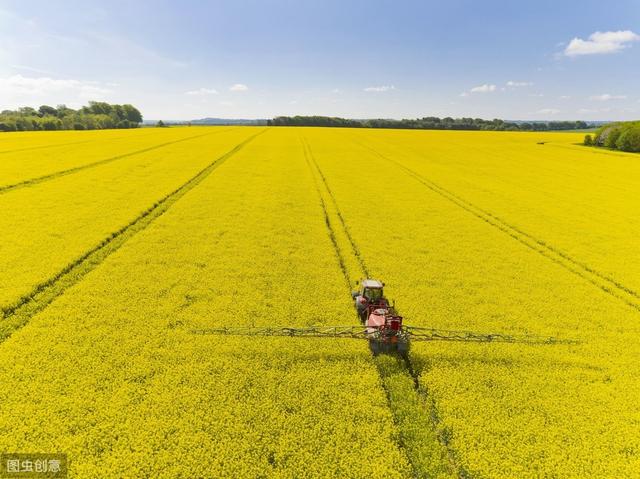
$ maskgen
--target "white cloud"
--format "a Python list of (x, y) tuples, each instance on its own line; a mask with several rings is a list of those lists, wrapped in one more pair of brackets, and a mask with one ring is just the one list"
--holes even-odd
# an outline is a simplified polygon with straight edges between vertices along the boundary
[(561, 112), (560, 111), (560, 110), (553, 108), (545, 108), (541, 109), (536, 112), (537, 114), (548, 115), (555, 115)]
[(533, 82), (521, 81), (507, 81), (506, 85), (509, 87), (522, 87), (533, 86)]
[(599, 101), (620, 100), (626, 99), (628, 97), (625, 95), (616, 95), (606, 94), (602, 94), (600, 95), (596, 95), (589, 97), (590, 100)]
[(580, 38), (573, 38), (564, 50), (564, 54), (571, 57), (576, 56), (586, 55), (615, 53), (629, 46), (629, 43), (640, 40), (640, 35), (629, 30), (621, 31), (596, 32), (590, 35), (588, 40), (584, 40)]
[(69, 79), (56, 79), (49, 77), (26, 77), (20, 74), (16, 74), (5, 78), (0, 78), (0, 101), (4, 104), (11, 104), (17, 106), (35, 102), (45, 102), (49, 104), (64, 103), (73, 103), (78, 101), (97, 100), (102, 99), (112, 91), (98, 82)]
[(234, 105), (233, 102), (227, 101), (222, 101), (218, 103), (222, 106), (232, 106)]
[(363, 88), (365, 92), (384, 92), (394, 90), (396, 90), (395, 86), (391, 85), (387, 86), (383, 86), (375, 86)]
[(571, 98), (572, 97), (567, 95), (563, 95), (558, 98), (562, 100), (567, 100)]
[(470, 93), (484, 93), (493, 92), (497, 89), (496, 85), (492, 84), (485, 84), (471, 88)]
[(203, 88), (205, 87), (198, 89), (185, 92), (186, 95), (196, 96), (213, 95), (218, 94), (217, 90), (216, 90), (212, 88)]
[(459, 97), (467, 97), (474, 93), (488, 93), (497, 91), (497, 86), (494, 84), (484, 84), (482, 85), (476, 86), (467, 91), (460, 93)]
[(248, 91), (249, 88), (244, 84), (237, 83), (237, 84), (232, 85), (229, 89), (230, 91), (235, 92), (241, 92)]

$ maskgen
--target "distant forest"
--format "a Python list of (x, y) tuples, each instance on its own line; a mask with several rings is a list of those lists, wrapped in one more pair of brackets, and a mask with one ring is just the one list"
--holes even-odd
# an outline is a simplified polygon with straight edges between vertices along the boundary
[(139, 110), (130, 104), (119, 105), (102, 102), (89, 102), (88, 106), (84, 106), (77, 110), (72, 109), (64, 105), (53, 107), (44, 104), (37, 109), (30, 107), (23, 107), (16, 110), (5, 110), (0, 113), (0, 131), (73, 130), (87, 130), (121, 128), (137, 128), (143, 119)]
[(427, 117), (416, 119), (393, 120), (389, 119), (374, 119), (358, 120), (335, 117), (315, 116), (280, 116), (268, 121), (269, 126), (314, 126), (337, 127), (366, 128), (415, 129), (442, 130), (473, 130), (496, 131), (548, 131), (585, 129), (592, 126), (583, 121), (520, 122), (510, 122), (499, 119), (487, 120), (476, 118), (450, 118)]

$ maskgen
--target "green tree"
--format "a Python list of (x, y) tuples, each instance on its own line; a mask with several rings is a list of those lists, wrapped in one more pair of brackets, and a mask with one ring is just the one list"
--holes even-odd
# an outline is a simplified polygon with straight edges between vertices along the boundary
[(47, 131), (57, 130), (61, 129), (62, 125), (62, 123), (60, 119), (54, 118), (50, 116), (44, 116), (41, 121), (41, 125), (43, 130), (49, 130)]
[(584, 138), (584, 145), (587, 146), (593, 146), (593, 139), (591, 135), (590, 134), (586, 134)]
[(59, 104), (61, 105), (57, 105), (57, 113), (58, 117), (62, 118), (67, 116), (72, 115), (76, 112), (72, 109), (63, 104)]
[(640, 152), (640, 126), (631, 126), (633, 127), (626, 128), (619, 136), (616, 143), (616, 147), (620, 150), (628, 152)]
[(19, 108), (18, 113), (23, 116), (38, 116), (38, 111), (31, 107), (23, 107)]
[(106, 115), (110, 114), (112, 110), (112, 106), (106, 102), (102, 102), (90, 101), (88, 107), (83, 107), (83, 109), (86, 109), (88, 113), (92, 113), (98, 115), (102, 114)]
[(43, 105), (39, 107), (38, 111), (41, 117), (42, 116), (57, 116), (58, 112), (56, 108), (47, 105)]
[(16, 124), (10, 121), (6, 120), (4, 121), (0, 121), (0, 131), (8, 132), (9, 131), (16, 131)]
[(612, 128), (608, 133), (604, 141), (604, 146), (608, 148), (612, 148), (615, 149), (617, 141), (620, 136), (622, 132), (622, 128)]
[(143, 119), (142, 115), (138, 109), (133, 106), (129, 104), (123, 104), (122, 107), (125, 117), (129, 122), (134, 123), (142, 123)]

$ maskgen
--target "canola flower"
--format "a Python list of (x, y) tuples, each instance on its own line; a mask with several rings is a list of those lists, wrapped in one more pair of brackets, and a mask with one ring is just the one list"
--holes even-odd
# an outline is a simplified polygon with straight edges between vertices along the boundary
[(96, 246), (191, 178), (211, 162), (254, 133), (253, 129), (238, 129), (177, 143), (158, 149), (33, 185), (0, 194), (0, 263), (4, 266), (0, 271), (0, 309), (7, 309), (32, 292), (37, 285), (44, 282), (80, 257), (86, 251)]
[(636, 256), (640, 226), (636, 214), (640, 207), (640, 164), (634, 154), (596, 151), (579, 145), (582, 135), (574, 133), (437, 132), (379, 131), (354, 131), (352, 138), (410, 168), (436, 185), (444, 188), (474, 206), (490, 213), (508, 225), (532, 236), (538, 241), (574, 258), (594, 270), (640, 293), (640, 261), (628, 261)]
[[(422, 384), (435, 402), (440, 440), (449, 448), (459, 471), (482, 477), (636, 477), (640, 466), (637, 405), (640, 377), (636, 364), (640, 357), (638, 310), (520, 241), (418, 181), (395, 163), (387, 161), (363, 145), (359, 135), (368, 135), (374, 145), (376, 132), (307, 130), (308, 137), (352, 235), (372, 274), (384, 278), (408, 324), (448, 329), (468, 329), (483, 332), (529, 333), (577, 340), (578, 345), (532, 346), (513, 344), (415, 344), (411, 354)], [(423, 176), (441, 170), (440, 183), (461, 197), (453, 164), (450, 183), (443, 180), (448, 160), (432, 156), (419, 132), (413, 144), (407, 131), (394, 156), (401, 165), (410, 163), (403, 152), (421, 148)], [(349, 179), (356, 177), (362, 185), (379, 185), (364, 209), (361, 193)], [(503, 137), (506, 147), (523, 136), (487, 134), (497, 150)], [(475, 150), (470, 145), (467, 174), (473, 179)], [(510, 210), (522, 208), (517, 195), (511, 198)], [(629, 207), (626, 215), (631, 228), (638, 227)], [(554, 141), (571, 141), (572, 135), (553, 135)], [(624, 237), (612, 221), (610, 236)], [(540, 196), (547, 215), (553, 215), (553, 208)], [(456, 134), (455, 138), (481, 138), (482, 134), (465, 135)], [(568, 240), (578, 244), (581, 230)], [(491, 186), (479, 171), (477, 181)], [(487, 161), (480, 153), (476, 162)], [(591, 193), (584, 191), (584, 202)]]
[[(639, 227), (629, 195), (637, 179), (626, 156), (584, 150), (572, 145), (576, 135), (472, 132), (400, 132), (276, 127), (255, 139), (0, 345), (0, 381), (12, 387), (0, 389), (0, 450), (44, 451), (61, 449), (71, 456), (71, 477), (585, 477), (636, 477), (640, 466), (637, 399), (640, 395), (638, 313), (629, 293), (612, 294), (600, 287), (602, 279), (548, 250), (554, 248), (633, 289), (636, 247), (628, 235)], [(5, 194), (7, 211), (34, 203), (55, 204), (57, 208), (34, 210), (16, 228), (2, 228), (12, 249), (25, 236), (21, 264), (0, 248), (0, 258), (23, 284), (32, 285), (109, 233), (126, 216), (181, 181), (211, 157), (250, 136), (248, 128), (176, 144), (166, 156), (160, 150), (47, 182)], [(530, 333), (579, 340), (568, 345), (414, 343), (410, 356), (419, 389), (394, 358), (371, 358), (364, 343), (345, 340), (222, 337), (190, 334), (190, 330), (222, 326), (301, 326), (355, 322), (341, 266), (351, 281), (361, 268), (358, 255), (373, 276), (382, 278), (408, 324), (483, 332)], [(532, 249), (519, 230), (546, 244)], [(596, 193), (588, 188), (594, 174), (602, 177)], [(310, 148), (321, 173), (315, 173), (307, 155)], [(608, 245), (624, 245), (618, 252), (605, 257)]]
[(0, 192), (9, 187), (41, 177), (111, 159), (121, 157), (162, 144), (181, 140), (204, 133), (206, 129), (175, 128), (170, 133), (164, 134), (152, 129), (107, 130), (98, 133), (94, 131), (60, 131), (44, 135), (46, 142), (36, 135), (20, 134), (15, 138), (11, 135), (3, 135), (0, 139)]
[(0, 379), (15, 386), (0, 391), (4, 414), (0, 418), (0, 450), (62, 450), (70, 454), (72, 477), (376, 477), (411, 477), (411, 468), (402, 447), (377, 372), (364, 341), (221, 337), (190, 334), (190, 330), (222, 325), (268, 325), (342, 324), (356, 319), (321, 215), (316, 192), (298, 144), (273, 132), (256, 139), (69, 290), (0, 345)]

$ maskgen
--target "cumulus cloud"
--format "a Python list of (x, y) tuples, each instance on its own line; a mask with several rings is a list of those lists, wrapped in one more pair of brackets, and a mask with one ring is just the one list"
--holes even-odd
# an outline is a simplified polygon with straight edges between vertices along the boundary
[(587, 41), (577, 37), (572, 39), (565, 49), (564, 54), (570, 57), (585, 55), (602, 54), (608, 54), (617, 52), (627, 47), (632, 42), (640, 40), (640, 36), (632, 31), (628, 30), (621, 31), (596, 32), (590, 35)]
[(507, 81), (506, 85), (509, 87), (522, 87), (533, 86), (533, 82), (521, 81)]
[(0, 78), (0, 100), (4, 103), (22, 102), (24, 103), (45, 101), (49, 103), (71, 103), (78, 100), (100, 100), (113, 91), (98, 82), (70, 79), (57, 79), (49, 77), (27, 77), (20, 74), (16, 74), (5, 78)]
[(232, 85), (229, 89), (230, 91), (235, 92), (243, 92), (248, 91), (249, 88), (244, 84), (237, 83), (237, 84)]
[(589, 99), (595, 101), (601, 101), (618, 100), (622, 100), (627, 98), (627, 96), (625, 95), (618, 95), (604, 94), (600, 94), (602, 95), (598, 95), (590, 96)]
[(385, 85), (383, 86), (373, 86), (364, 88), (365, 93), (366, 92), (384, 92), (393, 90), (397, 89), (392, 85)]
[(217, 90), (216, 90), (212, 88), (203, 88), (205, 87), (194, 90), (193, 90), (185, 92), (186, 95), (194, 96), (198, 96), (213, 95), (218, 94)]
[(553, 108), (545, 108), (541, 109), (536, 112), (537, 114), (546, 115), (555, 115), (561, 112), (560, 111), (560, 110)]
[(482, 85), (476, 86), (467, 91), (462, 92), (459, 96), (462, 97), (467, 97), (471, 95), (469, 94), (480, 93), (487, 93), (494, 92), (497, 90), (497, 86), (494, 84), (484, 84)]

